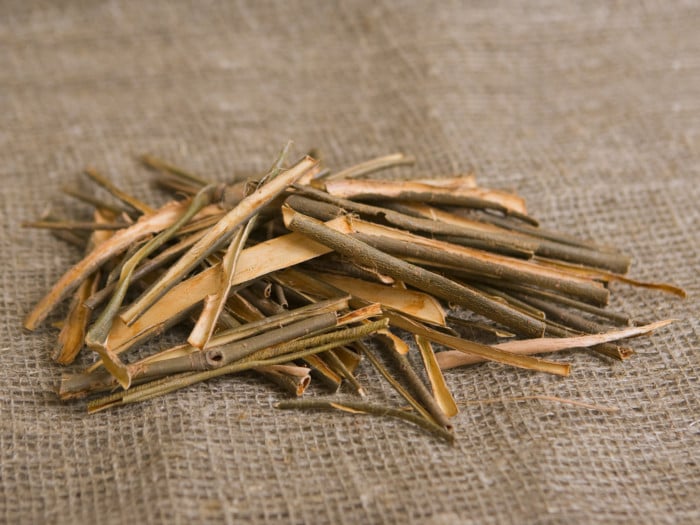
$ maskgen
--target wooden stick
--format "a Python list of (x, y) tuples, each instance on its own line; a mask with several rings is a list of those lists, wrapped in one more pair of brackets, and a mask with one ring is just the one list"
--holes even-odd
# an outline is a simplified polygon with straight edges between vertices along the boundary
[(175, 166), (159, 158), (149, 154), (142, 154), (139, 158), (144, 165), (155, 170), (169, 173), (185, 181), (201, 186), (205, 186), (209, 184), (206, 180), (192, 173)]
[(31, 221), (23, 222), (20, 226), (27, 228), (43, 229), (62, 230), (84, 230), (88, 231), (101, 230), (118, 230), (123, 229), (129, 226), (127, 223), (101, 223), (93, 222), (71, 221), (43, 221)]

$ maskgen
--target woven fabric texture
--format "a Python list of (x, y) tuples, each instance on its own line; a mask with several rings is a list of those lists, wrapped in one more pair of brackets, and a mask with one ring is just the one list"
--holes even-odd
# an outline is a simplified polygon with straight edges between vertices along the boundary
[[(696, 2), (384, 2), (245, 2), (89, 1), (38, 2), (11, 0), (0, 3), (0, 420), (0, 523), (419, 523), (423, 524), (700, 523), (699, 239), (700, 223), (700, 4)], [(88, 417), (83, 403), (61, 404), (53, 393), (62, 369), (49, 359), (56, 332), (47, 326), (32, 334), (21, 329), (21, 318), (81, 254), (45, 232), (22, 230), (19, 223), (38, 217), (50, 203), (55, 212), (86, 219), (87, 209), (58, 194), (62, 184), (84, 184), (80, 170), (91, 164), (149, 202), (163, 201), (134, 155), (149, 151), (214, 179), (229, 180), (265, 170), (288, 137), (294, 139), (298, 155), (316, 146), (328, 165), (339, 168), (385, 153), (404, 150), (419, 158), (416, 168), (397, 171), (391, 176), (437, 176), (474, 170), (483, 185), (518, 190), (545, 226), (617, 245), (634, 257), (633, 277), (672, 281), (688, 290), (688, 300), (616, 284), (611, 307), (643, 320), (678, 318), (674, 326), (632, 344), (639, 354), (622, 364), (579, 351), (560, 355), (574, 364), (574, 375), (564, 379), (488, 364), (448, 372), (447, 380), (463, 410), (455, 419), (458, 441), (451, 447), (401, 422), (337, 413), (280, 412), (272, 406), (286, 394), (253, 376), (223, 378), (148, 402)], [(496, 399), (538, 395), (555, 396), (620, 408), (611, 414), (542, 400), (487, 402)], [(391, 396), (365, 363), (359, 376), (381, 395)]]

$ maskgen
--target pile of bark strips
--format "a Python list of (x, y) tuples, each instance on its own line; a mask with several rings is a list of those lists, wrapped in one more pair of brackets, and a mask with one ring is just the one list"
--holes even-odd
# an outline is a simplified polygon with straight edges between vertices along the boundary
[[(66, 400), (102, 394), (87, 404), (91, 412), (149, 399), (215, 377), (250, 370), (282, 386), (293, 398), (302, 396), (312, 379), (319, 384), (312, 395), (280, 402), (278, 408), (323, 408), (401, 418), (449, 440), (454, 438), (450, 418), (459, 412), (442, 371), (487, 360), (534, 371), (567, 376), (571, 365), (538, 356), (576, 347), (624, 361), (634, 352), (618, 340), (650, 333), (671, 321), (638, 326), (628, 316), (605, 309), (613, 280), (683, 295), (682, 290), (669, 285), (637, 282), (625, 276), (631, 260), (613, 248), (540, 227), (517, 194), (479, 187), (471, 174), (400, 182), (368, 177), (382, 169), (410, 164), (414, 160), (401, 154), (385, 156), (333, 173), (309, 156), (288, 163), (288, 145), (268, 172), (258, 178), (230, 184), (215, 184), (151, 156), (142, 157), (144, 164), (157, 172), (157, 182), (174, 193), (175, 199), (157, 209), (122, 190), (92, 168), (85, 171), (101, 194), (68, 188), (63, 191), (94, 206), (93, 216), (83, 223), (49, 215), (29, 226), (46, 228), (84, 250), (84, 257), (64, 275), (26, 317), (24, 327), (34, 331), (65, 299), (71, 302), (51, 357), (59, 364), (70, 365), (84, 347), (96, 354), (90, 367), (62, 374), (58, 396)], [(363, 357), (406, 400), (394, 405), (369, 398), (355, 372)], [(189, 337), (176, 346), (158, 350), (158, 337), (174, 326), (187, 327)], [(485, 334), (489, 345), (459, 336)], [(343, 384), (356, 395), (335, 394)], [(471, 312), (469, 320), (446, 312)], [(422, 360), (408, 358), (411, 347)]]

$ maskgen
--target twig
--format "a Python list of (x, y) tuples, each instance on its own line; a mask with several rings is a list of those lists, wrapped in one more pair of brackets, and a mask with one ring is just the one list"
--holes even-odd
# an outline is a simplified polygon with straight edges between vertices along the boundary
[(121, 201), (144, 214), (147, 215), (151, 214), (155, 212), (153, 208), (136, 198), (121, 190), (105, 177), (99, 173), (93, 168), (86, 168), (84, 172), (89, 177), (100, 185)]
[(276, 407), (282, 409), (337, 409), (343, 411), (354, 413), (362, 413), (379, 416), (391, 417), (403, 420), (414, 424), (450, 442), (454, 442), (454, 435), (449, 431), (442, 428), (423, 418), (409, 412), (394, 408), (361, 402), (345, 400), (328, 400), (314, 399), (312, 400), (296, 400), (284, 401), (277, 403)]

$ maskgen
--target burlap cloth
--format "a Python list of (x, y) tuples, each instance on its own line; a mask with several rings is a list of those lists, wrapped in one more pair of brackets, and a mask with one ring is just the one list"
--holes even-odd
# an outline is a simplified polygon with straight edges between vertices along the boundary
[[(273, 522), (296, 523), (696, 523), (700, 521), (700, 426), (698, 366), (698, 255), (700, 151), (700, 5), (696, 2), (491, 4), (332, 2), (17, 2), (0, 6), (0, 155), (2, 227), (0, 250), (0, 520), (9, 523)], [(651, 338), (633, 343), (639, 354), (622, 365), (580, 351), (561, 355), (576, 366), (571, 378), (561, 379), (490, 364), (449, 372), (447, 378), (463, 411), (454, 421), (460, 439), (451, 447), (401, 422), (335, 413), (282, 413), (271, 406), (285, 394), (252, 375), (217, 380), (150, 402), (88, 417), (82, 403), (62, 405), (52, 393), (61, 370), (48, 359), (56, 331), (23, 332), (20, 319), (80, 253), (43, 232), (20, 230), (19, 222), (37, 217), (49, 202), (58, 213), (86, 218), (87, 209), (57, 194), (62, 183), (83, 183), (78, 171), (90, 163), (147, 199), (162, 199), (133, 155), (149, 150), (217, 180), (243, 176), (266, 169), (287, 137), (295, 140), (298, 154), (317, 146), (329, 165), (338, 167), (397, 150), (416, 154), (418, 167), (392, 176), (425, 175), (474, 170), (485, 185), (517, 189), (528, 199), (531, 212), (548, 226), (619, 245), (634, 257), (633, 276), (675, 282), (691, 293), (687, 300), (617, 285), (612, 306), (644, 320), (674, 317), (680, 321)], [(488, 399), (532, 395), (557, 396), (620, 408), (612, 414), (539, 400), (486, 403)], [(374, 373), (363, 365), (361, 379), (371, 384)]]

